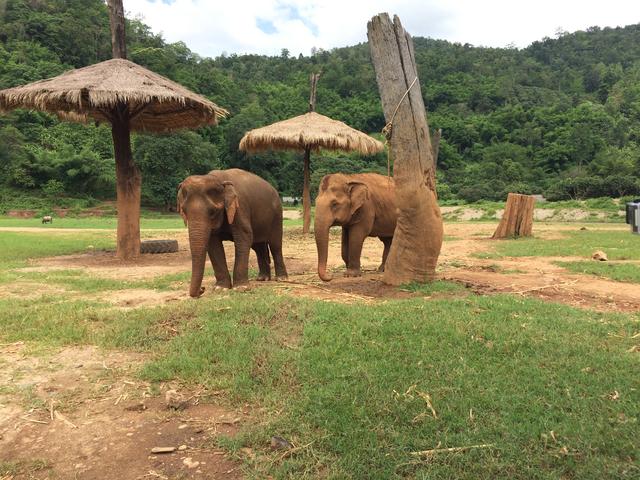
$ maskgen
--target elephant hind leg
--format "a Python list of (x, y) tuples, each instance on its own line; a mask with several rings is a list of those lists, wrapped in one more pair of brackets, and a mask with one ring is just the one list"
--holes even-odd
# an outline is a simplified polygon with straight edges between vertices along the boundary
[(384, 243), (384, 247), (382, 259), (382, 263), (378, 269), (379, 272), (384, 272), (386, 262), (392, 241), (393, 237), (379, 237), (380, 240)]
[(267, 281), (271, 279), (271, 270), (270, 265), (271, 261), (269, 253), (268, 244), (264, 242), (252, 244), (252, 248), (255, 252), (257, 257), (259, 269), (259, 273), (256, 281)]
[(282, 233), (281, 229), (279, 233), (274, 233), (268, 244), (270, 250), (274, 260), (274, 264), (276, 275), (276, 280), (287, 280), (288, 276), (286, 268), (282, 251)]

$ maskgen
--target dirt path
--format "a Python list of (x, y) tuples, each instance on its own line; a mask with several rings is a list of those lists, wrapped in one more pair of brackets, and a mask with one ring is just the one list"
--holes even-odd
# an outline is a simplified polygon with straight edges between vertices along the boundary
[[(446, 240), (443, 245), (438, 272), (440, 278), (460, 282), (479, 293), (516, 293), (520, 295), (537, 297), (571, 305), (605, 311), (640, 311), (640, 288), (631, 288), (626, 284), (593, 276), (572, 273), (554, 264), (560, 258), (524, 257), (483, 260), (473, 255), (490, 250), (497, 244), (489, 238), (496, 226), (491, 223), (447, 223), (445, 227)], [(301, 234), (300, 229), (287, 229), (283, 250), (291, 282), (278, 284), (276, 288), (284, 294), (347, 302), (370, 302), (380, 298), (395, 298), (409, 296), (404, 292), (384, 285), (377, 270), (382, 252), (382, 243), (376, 238), (367, 238), (362, 251), (363, 278), (342, 278), (344, 266), (340, 256), (340, 230), (334, 229), (331, 236), (328, 265), (334, 272), (334, 281), (327, 283), (320, 282), (316, 274), (316, 251), (313, 236)], [(95, 276), (119, 280), (142, 280), (191, 271), (186, 230), (161, 233), (179, 241), (180, 250), (177, 254), (145, 255), (131, 263), (126, 264), (116, 259), (112, 253), (97, 252), (38, 260), (24, 271), (45, 273), (54, 270), (78, 269)], [(125, 308), (165, 303), (187, 299), (185, 282), (176, 282), (174, 293), (147, 291), (137, 294), (131, 290), (111, 292), (103, 298)], [(564, 232), (574, 231), (581, 226), (573, 224), (546, 224), (538, 223), (535, 233), (538, 237), (549, 239), (561, 239)], [(595, 230), (625, 230), (625, 225), (590, 224), (589, 228)], [(233, 244), (226, 242), (225, 247), (229, 266), (233, 261)], [(206, 295), (211, 294), (212, 277), (209, 273), (205, 279)], [(257, 269), (256, 257), (251, 255), (250, 268)], [(252, 282), (253, 287), (262, 286), (260, 282)]]
[[(4, 386), (0, 394), (0, 461), (13, 463), (15, 470), (5, 479), (40, 478), (125, 479), (160, 478), (241, 479), (240, 466), (214, 445), (217, 436), (233, 436), (244, 416), (242, 412), (233, 412), (200, 397), (199, 392), (177, 392), (184, 400), (184, 408), (177, 410), (168, 408), (164, 395), (169, 386), (163, 385), (159, 396), (152, 392), (149, 385), (134, 379), (132, 372), (145, 357), (128, 353), (104, 352), (94, 347), (71, 347), (52, 353), (32, 355), (21, 342), (0, 347), (0, 357), (4, 366), (0, 371), (0, 385)], [(175, 453), (152, 454), (153, 447), (175, 447)]]

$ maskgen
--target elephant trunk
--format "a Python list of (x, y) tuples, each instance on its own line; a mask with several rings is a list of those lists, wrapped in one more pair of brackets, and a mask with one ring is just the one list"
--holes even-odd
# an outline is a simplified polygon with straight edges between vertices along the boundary
[(211, 229), (207, 222), (199, 221), (189, 221), (188, 226), (190, 247), (192, 262), (192, 271), (190, 287), (190, 296), (196, 298), (202, 295), (205, 289), (201, 287), (203, 278), (206, 259), (206, 255)]
[(323, 220), (317, 212), (316, 213), (314, 227), (315, 238), (318, 257), (318, 274), (321, 279), (326, 282), (331, 281), (332, 277), (327, 272), (328, 243), (329, 241), (329, 232), (332, 222)]

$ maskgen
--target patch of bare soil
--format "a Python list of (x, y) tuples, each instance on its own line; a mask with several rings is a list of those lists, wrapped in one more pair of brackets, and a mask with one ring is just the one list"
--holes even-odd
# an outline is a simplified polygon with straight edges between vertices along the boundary
[(64, 288), (48, 284), (26, 281), (16, 281), (8, 284), (0, 285), (0, 299), (5, 298), (34, 299), (46, 295), (58, 295), (66, 293)]
[[(461, 282), (479, 293), (485, 294), (498, 293), (513, 293), (600, 311), (640, 311), (640, 289), (628, 284), (587, 275), (575, 274), (553, 263), (559, 261), (586, 260), (578, 257), (521, 257), (486, 260), (472, 257), (472, 253), (489, 250), (493, 241), (487, 238), (463, 241), (445, 242), (441, 264), (441, 278)], [(577, 226), (555, 225), (537, 225), (535, 235), (547, 239), (561, 239), (563, 231), (575, 230)], [(589, 226), (593, 230), (625, 228), (616, 226)], [(461, 237), (465, 235), (459, 230), (465, 226), (460, 224), (456, 226)]]
[(297, 210), (283, 210), (283, 218), (286, 219), (290, 219), (294, 220), (302, 218), (301, 211)]
[[(495, 223), (445, 223), (445, 234), (450, 240), (444, 242), (440, 259), (439, 278), (462, 282), (481, 293), (505, 292), (538, 297), (576, 306), (608, 311), (632, 311), (640, 309), (640, 293), (619, 282), (571, 273), (553, 264), (556, 258), (527, 257), (484, 260), (475, 258), (474, 254), (490, 250), (496, 244), (490, 238), (495, 229)], [(290, 282), (252, 282), (252, 289), (268, 285), (285, 294), (350, 303), (379, 301), (379, 299), (403, 298), (412, 294), (385, 285), (377, 269), (381, 260), (383, 245), (377, 238), (368, 238), (363, 245), (361, 260), (363, 277), (343, 278), (344, 266), (340, 252), (340, 229), (332, 229), (329, 246), (328, 269), (333, 272), (334, 280), (328, 283), (321, 282), (317, 276), (317, 257), (314, 236), (302, 234), (300, 228), (286, 230), (284, 242), (284, 254)], [(121, 280), (149, 279), (164, 275), (190, 271), (191, 265), (186, 232), (178, 232), (180, 251), (174, 254), (144, 255), (132, 262), (120, 262), (112, 252), (96, 252), (38, 260), (27, 268), (32, 271), (80, 268), (92, 275)], [(129, 290), (102, 296), (122, 308), (163, 304), (189, 298), (186, 294), (188, 285), (177, 285), (174, 292), (158, 292), (150, 290)], [(581, 225), (543, 224), (534, 224), (535, 235), (545, 239), (561, 240), (566, 232), (576, 230)], [(202, 285), (206, 287), (205, 295), (215, 295), (214, 280), (209, 270)], [(233, 266), (234, 248), (232, 243), (225, 241), (225, 249), (230, 271)], [(625, 229), (623, 225), (589, 224), (589, 230)], [(249, 267), (257, 271), (257, 261), (252, 253)]]
[(160, 305), (178, 301), (190, 299), (186, 290), (182, 292), (168, 291), (161, 291), (149, 289), (129, 289), (128, 290), (108, 291), (97, 299), (111, 303), (116, 307), (123, 309), (129, 309)]
[[(179, 410), (169, 409), (163, 395), (154, 397), (147, 384), (133, 379), (131, 374), (143, 357), (131, 353), (103, 352), (94, 347), (78, 347), (66, 348), (54, 354), (42, 356), (29, 355), (21, 343), (1, 346), (0, 353), (3, 367), (0, 371), (0, 384), (6, 386), (0, 395), (0, 461), (37, 466), (10, 478), (37, 478), (128, 479), (157, 478), (238, 479), (242, 477), (239, 466), (215, 445), (217, 437), (234, 435), (244, 415), (211, 403), (205, 404), (198, 392), (179, 392), (183, 399)], [(172, 453), (152, 454), (154, 447), (170, 447), (176, 449)]]

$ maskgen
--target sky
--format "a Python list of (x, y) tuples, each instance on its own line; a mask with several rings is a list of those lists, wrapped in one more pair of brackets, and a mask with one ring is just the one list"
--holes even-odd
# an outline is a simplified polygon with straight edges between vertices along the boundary
[(428, 37), (481, 46), (498, 47), (514, 46), (521, 48), (545, 37), (555, 37), (557, 32), (583, 30), (591, 26), (612, 27), (640, 23), (640, 1), (635, 0), (409, 0), (143, 0), (123, 0), (128, 15), (138, 16), (169, 42), (183, 41), (191, 50), (202, 56), (214, 57), (222, 54), (247, 53), (278, 55), (284, 47), (293, 55), (310, 55), (312, 48), (330, 49), (352, 45), (366, 41), (366, 25), (372, 16), (385, 11), (399, 16), (405, 29), (414, 36)]

